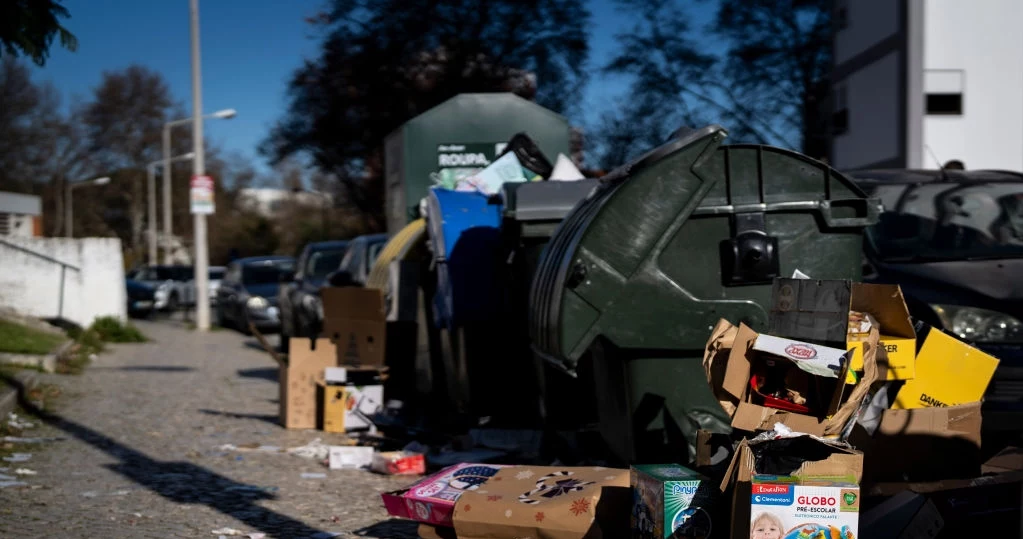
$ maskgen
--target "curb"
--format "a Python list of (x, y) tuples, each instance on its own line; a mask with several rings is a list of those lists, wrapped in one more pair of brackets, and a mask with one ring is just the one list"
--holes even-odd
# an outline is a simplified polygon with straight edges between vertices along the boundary
[(0, 364), (31, 367), (32, 368), (37, 368), (47, 373), (53, 373), (56, 369), (58, 358), (62, 357), (67, 354), (74, 345), (75, 341), (69, 339), (59, 346), (54, 353), (46, 354), (24, 354), (0, 353)]
[(19, 396), (26, 397), (25, 393), (34, 388), (37, 383), (37, 374), (29, 371), (23, 371), (14, 374), (10, 382), (14, 387), (9, 386), (5, 384), (0, 387), (0, 418), (5, 418), (16, 409), (19, 400)]

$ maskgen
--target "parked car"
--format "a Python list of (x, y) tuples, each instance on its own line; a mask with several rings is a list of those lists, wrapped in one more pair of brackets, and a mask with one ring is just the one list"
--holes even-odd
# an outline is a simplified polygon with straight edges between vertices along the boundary
[(247, 332), (249, 320), (262, 333), (277, 333), (280, 328), (280, 319), (277, 305), (280, 282), (282, 273), (294, 272), (295, 262), (294, 258), (286, 256), (264, 256), (238, 259), (229, 264), (225, 275), (219, 286), (215, 312), (218, 325)]
[(328, 278), (331, 284), (335, 286), (364, 286), (373, 265), (389, 238), (387, 234), (360, 235), (352, 240), (341, 262), (337, 272)]
[(1023, 284), (1018, 276), (1023, 275), (1023, 174), (1003, 171), (869, 170), (849, 173), (868, 194), (881, 199), (885, 209), (878, 224), (866, 230), (864, 281), (900, 284), (912, 317), (942, 329), (1001, 359), (984, 401), (984, 429), (1023, 428)]
[(163, 311), (174, 311), (184, 306), (194, 305), (196, 296), (194, 278), (194, 270), (193, 266), (177, 265), (156, 265), (141, 267), (129, 273), (128, 278), (132, 279), (151, 286), (155, 289), (155, 309)]
[(310, 243), (304, 247), (299, 257), (293, 274), (284, 273), (278, 295), (278, 302), (281, 320), (281, 350), (287, 351), (289, 337), (306, 337), (319, 335), (323, 316), (320, 289), (326, 282), (327, 275), (338, 269), (349, 245), (349, 240)]
[(156, 308), (156, 289), (149, 285), (126, 277), (125, 282), (126, 286), (127, 312), (130, 317), (137, 318), (146, 318), (150, 317)]
[(208, 274), (208, 282), (209, 298), (212, 306), (216, 304), (216, 299), (221, 280), (222, 280), (226, 272), (226, 267), (222, 266), (210, 266)]

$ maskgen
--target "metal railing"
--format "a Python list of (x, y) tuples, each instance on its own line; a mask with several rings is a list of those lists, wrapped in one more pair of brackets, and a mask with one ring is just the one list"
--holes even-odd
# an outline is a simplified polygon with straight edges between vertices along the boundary
[(79, 267), (59, 260), (44, 254), (11, 242), (3, 238), (0, 238), (0, 244), (21, 252), (34, 256), (48, 262), (60, 265), (61, 269), (57, 319), (63, 318), (63, 310), (65, 287), (65, 279), (67, 268), (77, 272), (81, 271)]

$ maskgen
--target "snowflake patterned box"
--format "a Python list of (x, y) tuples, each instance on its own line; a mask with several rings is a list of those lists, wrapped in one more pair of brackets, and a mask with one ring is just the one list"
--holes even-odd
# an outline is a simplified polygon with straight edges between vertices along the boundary
[(456, 502), (462, 494), (479, 488), (495, 475), (502, 466), (486, 464), (470, 464), (464, 463), (448, 467), (435, 474), (420, 481), (405, 489), (381, 494), (388, 514), (395, 516), (441, 526), (452, 526), (452, 514)]
[(459, 539), (531, 539), (615, 538), (626, 537), (630, 531), (628, 514), (631, 501), (628, 470), (598, 467), (548, 467), (516, 466), (502, 469), (483, 486), (460, 497), (454, 511), (454, 528)]
[(677, 464), (635, 465), (630, 471), (633, 496), (631, 519), (633, 537), (642, 539), (687, 538), (711, 538), (713, 507), (715, 496), (715, 488), (708, 480), (697, 473)]

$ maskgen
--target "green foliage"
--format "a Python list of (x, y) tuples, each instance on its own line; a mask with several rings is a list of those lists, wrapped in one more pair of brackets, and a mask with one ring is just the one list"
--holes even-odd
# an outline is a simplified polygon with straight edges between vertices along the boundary
[(59, 23), (59, 19), (70, 18), (70, 12), (61, 5), (61, 0), (4, 0), (0, 5), (0, 56), (7, 54), (17, 57), (19, 53), (27, 56), (40, 66), (44, 65), (49, 53), (50, 47), (55, 37), (59, 37), (60, 44), (69, 51), (75, 51), (77, 47), (77, 38)]
[(119, 343), (135, 343), (146, 342), (147, 338), (134, 326), (129, 323), (123, 323), (115, 317), (110, 316), (97, 318), (93, 323), (89, 331), (94, 332), (102, 342)]
[(59, 335), (46, 332), (4, 320), (0, 320), (0, 352), (23, 354), (45, 354), (53, 352), (65, 339)]

